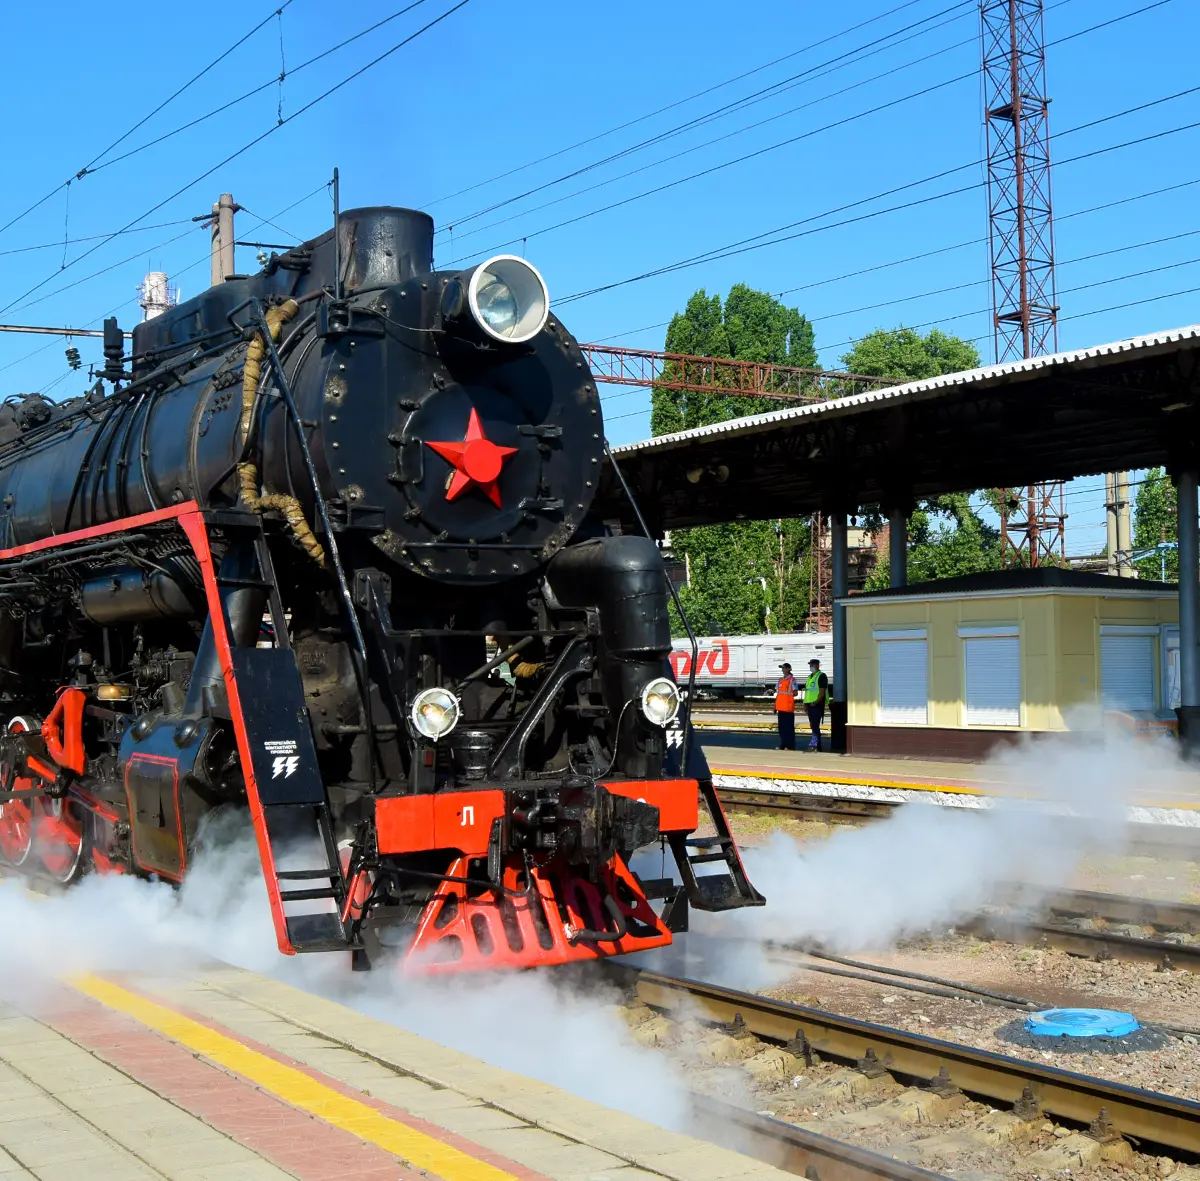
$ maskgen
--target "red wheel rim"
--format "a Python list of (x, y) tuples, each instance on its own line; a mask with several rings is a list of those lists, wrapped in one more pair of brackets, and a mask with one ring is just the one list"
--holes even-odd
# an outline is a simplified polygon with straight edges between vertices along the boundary
[(74, 877), (81, 863), (83, 847), (83, 828), (75, 804), (68, 800), (49, 800), (39, 799), (33, 809), (36, 819), (37, 853), (47, 871), (59, 882), (66, 883)]
[[(0, 805), (0, 853), (9, 864), (16, 866), (24, 864), (30, 853), (35, 826), (31, 801), (14, 800)], [(12, 778), (10, 771), (6, 768), (0, 778), (0, 785), (7, 789), (11, 780), (13, 790), (30, 790), (34, 786), (30, 778)], [(11, 733), (26, 731), (33, 727), (24, 718), (16, 717), (11, 720), (6, 729)]]

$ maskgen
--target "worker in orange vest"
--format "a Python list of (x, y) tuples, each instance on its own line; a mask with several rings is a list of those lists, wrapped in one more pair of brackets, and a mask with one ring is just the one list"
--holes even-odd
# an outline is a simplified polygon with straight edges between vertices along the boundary
[(776, 684), (775, 706), (780, 744), (779, 749), (795, 751), (795, 735), (794, 724), (795, 700), (798, 689), (798, 682), (792, 675), (792, 669), (790, 663), (781, 664), (782, 675)]

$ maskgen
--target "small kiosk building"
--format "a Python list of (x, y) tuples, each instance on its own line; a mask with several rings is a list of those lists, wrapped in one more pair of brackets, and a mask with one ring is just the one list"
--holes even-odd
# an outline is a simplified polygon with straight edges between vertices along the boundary
[(851, 754), (973, 759), (1022, 735), (1099, 727), (1105, 714), (1119, 713), (1126, 724), (1151, 727), (1173, 723), (1179, 699), (1179, 620), (1177, 587), (1170, 585), (1045, 567), (980, 574), (871, 592), (842, 599), (847, 623), (847, 751)]

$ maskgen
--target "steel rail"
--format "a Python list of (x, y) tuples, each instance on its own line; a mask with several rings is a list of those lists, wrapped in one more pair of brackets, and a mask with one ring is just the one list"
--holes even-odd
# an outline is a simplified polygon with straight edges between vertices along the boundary
[(1131, 962), (1151, 964), (1160, 969), (1183, 969), (1200, 974), (1200, 945), (1176, 943), (1100, 930), (1078, 930), (1047, 923), (1032, 922), (995, 916), (983, 916), (961, 926), (980, 938), (1057, 949), (1072, 955), (1099, 961), (1114, 959)]
[(796, 1126), (775, 1118), (755, 1113), (714, 1098), (693, 1094), (691, 1101), (692, 1114), (704, 1138), (814, 1181), (947, 1181), (943, 1175)]
[(900, 1076), (926, 1082), (948, 1079), (963, 1091), (1006, 1106), (1031, 1099), (1047, 1114), (1089, 1127), (1103, 1115), (1119, 1133), (1141, 1142), (1200, 1154), (1200, 1102), (1138, 1088), (831, 1013), (697, 981), (676, 978), (622, 964), (604, 964), (606, 971), (634, 988), (640, 1001), (653, 1008), (724, 1024), (740, 1016), (752, 1034), (783, 1044), (801, 1039), (819, 1053), (855, 1064), (869, 1062)]
[[(1179, 903), (1081, 890), (1077, 891), (1056, 891), (1043, 900), (1042, 905), (1053, 912), (1074, 917), (1101, 918), (1107, 921), (1196, 933), (1200, 931), (1200, 905)], [(1196, 836), (1200, 843), (1200, 832)]]

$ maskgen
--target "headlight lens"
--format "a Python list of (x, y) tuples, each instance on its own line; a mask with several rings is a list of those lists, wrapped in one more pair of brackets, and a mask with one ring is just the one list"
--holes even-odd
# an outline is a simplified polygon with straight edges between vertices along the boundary
[(424, 737), (436, 741), (450, 732), (458, 722), (460, 714), (459, 701), (452, 693), (440, 686), (421, 691), (414, 699), (410, 715), (413, 726)]
[(541, 331), (547, 320), (549, 309), (548, 291), (540, 273), (528, 262), (516, 256), (503, 255), (495, 257), (477, 267), (471, 274), (468, 290), (468, 302), (473, 319), (486, 334), (496, 340), (511, 343), (522, 343), (531, 339)]
[(675, 683), (666, 678), (656, 678), (644, 687), (641, 697), (641, 707), (644, 715), (651, 723), (665, 727), (677, 716), (680, 707), (681, 699), (679, 690)]
[(518, 319), (518, 308), (516, 298), (506, 284), (497, 279), (492, 279), (481, 285), (477, 295), (477, 301), (481, 317), (494, 334), (506, 337), (511, 335)]

